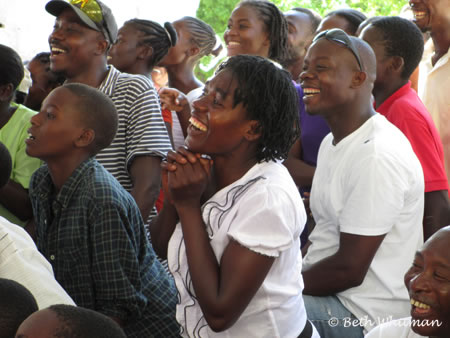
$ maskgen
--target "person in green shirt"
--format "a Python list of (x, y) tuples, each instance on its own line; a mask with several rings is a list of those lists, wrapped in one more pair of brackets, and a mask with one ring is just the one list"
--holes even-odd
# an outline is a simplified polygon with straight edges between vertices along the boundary
[(12, 102), (15, 94), (16, 89), (20, 83), (24, 75), (23, 65), (20, 56), (12, 49), (4, 45), (0, 45), (0, 141), (6, 146), (10, 153), (12, 160), (12, 171), (10, 179), (4, 187), (0, 189), (0, 215), (13, 223), (23, 226), (32, 218), (32, 210), (28, 195), (28, 189), (30, 178), (34, 171), (40, 167), (41, 163), (39, 159), (33, 158), (28, 156), (25, 151), (26, 148), (25, 139), (29, 136), (27, 131), (30, 126), (30, 118), (37, 113), (24, 106)]

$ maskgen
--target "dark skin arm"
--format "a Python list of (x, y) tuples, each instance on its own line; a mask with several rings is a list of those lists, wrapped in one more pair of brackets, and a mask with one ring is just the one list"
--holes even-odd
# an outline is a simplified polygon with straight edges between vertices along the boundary
[(425, 192), (424, 217), (424, 242), (433, 234), (440, 229), (450, 224), (450, 203), (447, 190), (439, 190), (441, 191)]
[(288, 157), (283, 163), (288, 170), (297, 186), (308, 187), (312, 185), (312, 182), (315, 171), (315, 167), (308, 164), (301, 159), (302, 157), (301, 142), (299, 138), (291, 148), (289, 152)]
[(356, 286), (360, 285), (363, 281), (375, 254), (386, 235), (374, 236), (362, 236), (351, 234), (341, 232), (340, 237), (339, 249), (336, 253), (317, 262), (317, 263), (302, 271), (305, 287), (302, 293), (314, 296), (323, 296), (332, 295)]
[(25, 221), (29, 219), (33, 216), (31, 203), (28, 194), (28, 190), (23, 188), (20, 184), (13, 181), (9, 180), (7, 184), (2, 188), (0, 190), (0, 203), (5, 207), (12, 213), (21, 220)]
[[(209, 174), (207, 166), (199, 162), (193, 163), (187, 160), (185, 165), (176, 164), (176, 170), (168, 173), (168, 186), (181, 223), (190, 273), (199, 304), (209, 326), (216, 332), (225, 330), (234, 324), (245, 309), (263, 282), (273, 263), (274, 258), (258, 254), (244, 247), (232, 240), (225, 249), (220, 262), (217, 261), (211, 245), (201, 213), (201, 197), (207, 187)], [(180, 149), (181, 155), (186, 156), (187, 150)]]
[(160, 169), (161, 158), (154, 156), (138, 156), (133, 161), (130, 167), (130, 173), (133, 185), (133, 188), (131, 194), (134, 198), (140, 210), (144, 223), (146, 221), (150, 213), (159, 194), (161, 178)]
[[(176, 225), (178, 221), (178, 216), (175, 207), (165, 198), (162, 210), (159, 213), (157, 217), (153, 218), (150, 227), (151, 240), (153, 248), (158, 256), (163, 259), (167, 259), (167, 255), (168, 243), (172, 235)], [(165, 191), (165, 197), (167, 194)]]
[(167, 109), (172, 111), (176, 111), (183, 133), (186, 138), (187, 132), (187, 128), (189, 125), (190, 111), (191, 111), (189, 103), (185, 94), (178, 90), (174, 88), (161, 88), (159, 92), (161, 103), (162, 109)]

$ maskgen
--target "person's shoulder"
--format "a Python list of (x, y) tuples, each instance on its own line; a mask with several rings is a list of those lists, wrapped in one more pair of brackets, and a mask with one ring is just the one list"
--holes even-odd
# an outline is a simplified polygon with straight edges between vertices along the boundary
[(408, 140), (402, 131), (396, 126), (392, 123), (384, 116), (378, 113), (372, 118), (373, 125), (372, 123), (372, 136), (375, 142), (374, 143), (375, 146), (386, 148), (391, 151), (395, 152), (405, 147), (411, 146)]
[(84, 184), (88, 184), (87, 188), (91, 193), (91, 197), (97, 205), (106, 204), (116, 205), (120, 207), (125, 207), (132, 203), (133, 198), (131, 196), (122, 186), (113, 175), (106, 170), (97, 160), (93, 160), (92, 164), (89, 169), (89, 172), (84, 179)]
[(10, 222), (6, 219), (0, 215), (0, 249), (1, 257), (5, 257), (6, 252), (10, 249), (14, 251), (21, 247), (26, 247), (35, 248), (35, 245), (32, 239), (26, 231), (22, 227), (17, 225)]
[[(283, 199), (286, 203), (288, 199), (296, 203), (301, 203), (299, 192), (293, 180), (286, 167), (281, 162), (273, 161), (269, 161), (267, 162), (262, 162), (254, 166), (249, 172), (244, 182), (252, 192), (251, 196), (255, 197), (256, 196), (264, 196), (265, 201), (270, 201), (274, 199)], [(272, 204), (272, 202), (268, 202), (268, 204)]]
[(30, 182), (36, 182), (40, 181), (45, 177), (49, 175), (49, 172), (48, 167), (46, 163), (44, 163), (36, 170), (35, 171), (31, 177)]
[(151, 80), (143, 75), (123, 73), (120, 73), (117, 79), (116, 86), (115, 90), (120, 90), (126, 88), (130, 90), (141, 91), (143, 92), (148, 91), (152, 91), (157, 92)]
[(17, 121), (18, 120), (22, 121), (26, 123), (30, 123), (30, 118), (38, 113), (38, 112), (35, 111), (21, 104), (13, 104), (13, 106), (17, 107), (17, 108), (12, 118), (13, 118)]

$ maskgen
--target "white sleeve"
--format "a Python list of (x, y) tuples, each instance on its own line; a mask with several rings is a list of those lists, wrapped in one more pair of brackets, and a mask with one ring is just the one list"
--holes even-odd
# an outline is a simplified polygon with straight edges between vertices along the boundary
[(271, 190), (270, 192), (263, 188), (255, 191), (240, 202), (239, 210), (235, 215), (228, 231), (228, 235), (243, 246), (251, 250), (261, 254), (273, 257), (278, 257), (282, 251), (286, 250), (291, 247), (298, 239), (306, 221), (306, 214), (303, 205), (294, 205), (295, 199), (290, 198), (289, 193), (280, 188)]
[(72, 299), (55, 279), (51, 265), (40, 253), (29, 236), (23, 229), (16, 225), (12, 224), (5, 224), (1, 221), (0, 228), (0, 277), (13, 280), (23, 285), (32, 293), (36, 300), (40, 309), (42, 309), (54, 304), (64, 304), (75, 305)]

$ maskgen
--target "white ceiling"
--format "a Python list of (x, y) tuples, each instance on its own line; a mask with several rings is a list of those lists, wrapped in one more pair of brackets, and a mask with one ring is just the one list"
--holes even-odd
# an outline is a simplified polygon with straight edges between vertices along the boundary
[[(21, 56), (24, 61), (29, 59), (39, 52), (48, 50), (47, 38), (51, 31), (54, 23), (54, 17), (47, 13), (44, 8), (48, 0), (0, 0), (0, 21), (4, 26), (0, 31), (0, 43), (8, 45), (15, 49)], [(185, 15), (194, 16), (199, 4), (199, 0), (102, 0), (111, 8), (119, 27), (128, 19), (137, 18), (148, 19), (162, 23), (166, 21), (173, 21)]]

